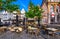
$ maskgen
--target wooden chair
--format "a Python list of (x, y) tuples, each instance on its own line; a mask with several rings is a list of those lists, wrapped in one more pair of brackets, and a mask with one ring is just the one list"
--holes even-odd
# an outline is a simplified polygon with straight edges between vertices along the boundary
[(28, 33), (29, 33), (33, 35), (34, 33), (34, 35), (38, 35), (40, 33), (40, 29), (38, 28), (34, 29), (30, 29), (33, 27), (29, 26), (28, 29)]

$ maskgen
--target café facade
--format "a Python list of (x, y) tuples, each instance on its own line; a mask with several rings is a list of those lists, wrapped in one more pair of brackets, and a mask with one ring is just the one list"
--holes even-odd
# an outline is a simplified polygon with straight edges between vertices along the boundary
[(45, 24), (58, 23), (60, 23), (60, 0), (43, 0), (41, 8), (42, 7), (44, 11), (42, 14), (42, 23)]

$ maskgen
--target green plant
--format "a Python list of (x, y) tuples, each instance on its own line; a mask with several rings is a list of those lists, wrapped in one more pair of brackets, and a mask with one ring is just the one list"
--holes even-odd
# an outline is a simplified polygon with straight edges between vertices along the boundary
[(26, 17), (29, 18), (34, 18), (35, 16), (39, 19), (37, 20), (38, 22), (38, 26), (40, 26), (40, 22), (43, 11), (44, 12), (42, 8), (41, 7), (37, 5), (38, 6), (33, 5), (33, 4), (30, 0), (29, 9), (27, 13), (26, 11)]
[(37, 19), (38, 23), (38, 26), (40, 26), (40, 22), (42, 15), (43, 11), (44, 12), (42, 8), (39, 6), (34, 6), (34, 13), (36, 17), (37, 15), (38, 21)]
[(12, 4), (12, 2), (18, 1), (16, 0), (0, 0), (0, 11), (4, 10), (7, 11), (11, 12), (15, 11), (19, 9), (19, 6), (15, 4)]

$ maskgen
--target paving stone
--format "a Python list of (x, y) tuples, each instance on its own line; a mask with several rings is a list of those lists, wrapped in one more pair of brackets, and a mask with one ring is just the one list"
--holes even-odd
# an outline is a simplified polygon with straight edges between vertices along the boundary
[(44, 37), (48, 38), (47, 39), (60, 39), (60, 36), (54, 36), (54, 38), (52, 36), (44, 35), (43, 34), (38, 36), (27, 34), (29, 33), (26, 34), (24, 30), (22, 33), (17, 33), (8, 31), (4, 33), (1, 35), (0, 34), (0, 39), (45, 39)]

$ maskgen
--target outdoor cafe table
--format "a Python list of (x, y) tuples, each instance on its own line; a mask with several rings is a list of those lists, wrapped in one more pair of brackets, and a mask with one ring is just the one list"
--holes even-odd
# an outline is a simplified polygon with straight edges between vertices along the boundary
[(35, 33), (37, 35), (39, 31), (39, 29), (38, 28), (29, 26), (28, 28), (28, 32), (30, 32), (30, 31)]
[[(48, 34), (52, 34), (53, 37), (56, 35), (54, 34), (60, 30), (53, 28), (46, 28), (47, 31), (48, 29)], [(50, 30), (51, 33), (49, 33)]]
[(54, 32), (58, 30), (59, 29), (51, 28), (47, 28), (45, 29), (50, 30)]

